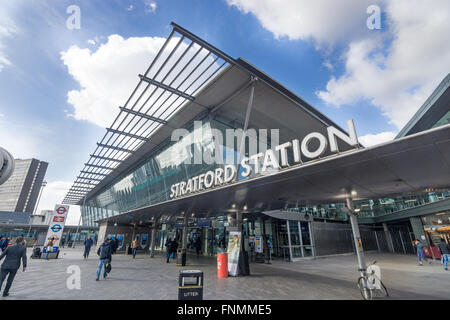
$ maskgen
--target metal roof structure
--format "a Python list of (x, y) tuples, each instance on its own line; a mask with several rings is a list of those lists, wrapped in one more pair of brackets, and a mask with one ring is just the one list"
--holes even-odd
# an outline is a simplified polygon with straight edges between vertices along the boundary
[(374, 199), (390, 195), (399, 195), (407, 193), (423, 192), (429, 189), (447, 189), (450, 185), (450, 124), (370, 147), (352, 150), (336, 155), (285, 168), (272, 174), (259, 176), (214, 188), (122, 213), (118, 215), (100, 220), (127, 224), (131, 224), (167, 215), (174, 215), (184, 212), (188, 214), (195, 213), (195, 217), (206, 217), (215, 216), (219, 213), (238, 211), (247, 214), (284, 209), (286, 206), (293, 207), (342, 202), (350, 195), (355, 200)]
[(435, 124), (445, 115), (450, 111), (450, 74), (448, 74), (441, 82), (425, 102), (397, 135), (396, 139), (425, 130), (432, 127)]
[[(162, 139), (154, 134), (162, 130), (167, 137), (167, 130), (180, 126), (182, 122), (190, 120), (202, 110), (214, 111), (242, 93), (250, 86), (251, 82), (247, 78), (237, 89), (233, 89), (224, 101), (211, 106), (198, 100), (198, 94), (205, 88), (218, 79), (223, 72), (232, 69), (236, 71), (222, 83), (232, 84), (238, 77), (237, 73), (249, 75), (265, 85), (270, 87), (291, 101), (325, 127), (331, 125), (343, 131), (339, 126), (289, 90), (242, 59), (234, 59), (205, 41), (183, 28), (172, 22), (172, 31), (144, 74), (140, 75), (138, 84), (124, 105), (119, 108), (119, 113), (87, 161), (63, 200), (63, 204), (75, 204), (82, 205), (87, 197), (91, 196), (112, 181), (160, 143)], [(174, 116), (183, 112), (187, 107), (198, 109), (183, 114), (174, 121)]]

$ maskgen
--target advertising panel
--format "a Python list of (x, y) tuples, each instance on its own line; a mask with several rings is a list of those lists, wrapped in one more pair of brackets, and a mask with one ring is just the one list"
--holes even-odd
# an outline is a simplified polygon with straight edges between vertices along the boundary
[(51, 252), (55, 253), (59, 251), (60, 241), (62, 237), (64, 227), (67, 217), (69, 206), (64, 205), (60, 205), (56, 204), (53, 214), (50, 220), (49, 228), (47, 234), (44, 246), (46, 248), (47, 244), (49, 240), (53, 239), (53, 249)]
[(230, 276), (237, 276), (237, 271), (241, 241), (241, 232), (238, 232), (230, 231), (229, 235), (228, 252), (228, 271)]

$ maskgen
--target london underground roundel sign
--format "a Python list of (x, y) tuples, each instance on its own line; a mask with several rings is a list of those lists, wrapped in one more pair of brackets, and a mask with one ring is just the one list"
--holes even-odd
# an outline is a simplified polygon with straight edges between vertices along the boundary
[(54, 233), (58, 233), (62, 228), (59, 224), (56, 224), (52, 226), (51, 229)]
[(61, 215), (65, 213), (66, 212), (66, 208), (64, 207), (61, 207), (57, 208), (56, 212), (59, 214), (61, 214)]

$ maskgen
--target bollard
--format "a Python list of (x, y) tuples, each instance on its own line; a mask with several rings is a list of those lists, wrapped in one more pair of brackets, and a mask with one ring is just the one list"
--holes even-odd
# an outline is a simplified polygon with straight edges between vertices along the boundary
[(178, 300), (203, 300), (203, 272), (200, 270), (181, 270), (179, 276), (179, 287)]

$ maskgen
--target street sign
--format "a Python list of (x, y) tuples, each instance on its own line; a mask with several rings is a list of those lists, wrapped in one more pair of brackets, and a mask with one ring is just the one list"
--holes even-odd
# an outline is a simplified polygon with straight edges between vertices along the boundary
[(46, 246), (49, 240), (53, 240), (53, 248), (52, 252), (58, 252), (61, 238), (62, 240), (63, 231), (67, 214), (68, 212), (69, 206), (56, 205), (54, 210), (53, 215), (50, 221), (49, 227), (44, 245)]

